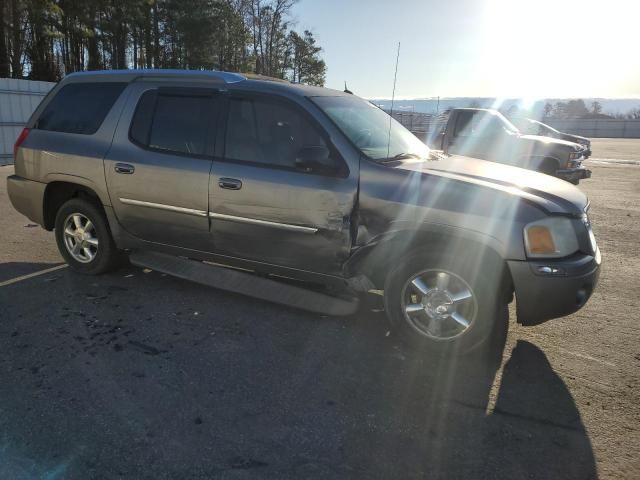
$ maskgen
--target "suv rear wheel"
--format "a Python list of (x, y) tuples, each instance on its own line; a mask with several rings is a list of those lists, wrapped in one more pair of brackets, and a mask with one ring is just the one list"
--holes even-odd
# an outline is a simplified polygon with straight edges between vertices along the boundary
[(119, 254), (110, 232), (105, 216), (97, 206), (85, 199), (75, 198), (64, 203), (56, 214), (55, 225), (55, 235), (57, 244), (61, 254), (72, 269), (81, 273), (94, 275), (102, 273), (112, 269), (117, 265)]
[(409, 256), (392, 270), (387, 277), (384, 290), (385, 308), (393, 329), (404, 342), (420, 349), (438, 353), (451, 352), (468, 353), (488, 340), (492, 335), (503, 336), (508, 324), (508, 310), (501, 291), (502, 269), (500, 263), (490, 258), (478, 259), (477, 255), (418, 255)]

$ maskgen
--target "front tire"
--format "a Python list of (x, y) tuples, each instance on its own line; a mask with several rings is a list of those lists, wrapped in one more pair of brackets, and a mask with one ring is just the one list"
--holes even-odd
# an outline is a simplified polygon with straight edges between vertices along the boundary
[(538, 169), (539, 172), (552, 176), (555, 176), (558, 169), (558, 164), (555, 160), (551, 159), (545, 159), (540, 165)]
[(429, 255), (419, 254), (410, 255), (391, 270), (386, 279), (384, 291), (385, 308), (393, 330), (410, 347), (429, 353), (445, 353), (464, 354), (475, 350), (493, 336), (504, 336), (508, 325), (508, 312), (502, 285), (502, 263), (491, 254), (479, 255), (475, 251), (461, 254), (433, 254)]
[(55, 225), (55, 235), (58, 248), (70, 268), (77, 272), (90, 275), (95, 275), (109, 271), (117, 265), (119, 258), (119, 254), (110, 232), (106, 218), (100, 208), (91, 202), (78, 198), (74, 198), (64, 203), (56, 214)]

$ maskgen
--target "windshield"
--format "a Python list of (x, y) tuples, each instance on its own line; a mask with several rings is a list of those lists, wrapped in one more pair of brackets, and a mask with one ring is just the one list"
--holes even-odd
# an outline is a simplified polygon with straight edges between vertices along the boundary
[(545, 130), (549, 132), (556, 133), (561, 133), (549, 125), (534, 120), (530, 120), (533, 124), (538, 126), (541, 130)]
[(313, 97), (312, 100), (325, 112), (360, 151), (373, 160), (382, 160), (410, 156), (422, 159), (426, 159), (430, 153), (428, 147), (398, 122), (378, 107), (356, 96), (348, 96), (326, 97)]
[(510, 121), (501, 113), (499, 112), (495, 112), (494, 115), (501, 120), (506, 131), (510, 133), (516, 134), (520, 133), (520, 132), (516, 126)]

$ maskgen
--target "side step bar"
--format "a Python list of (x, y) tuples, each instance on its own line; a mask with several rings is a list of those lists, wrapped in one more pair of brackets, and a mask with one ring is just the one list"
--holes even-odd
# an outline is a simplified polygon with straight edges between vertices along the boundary
[(244, 295), (317, 313), (335, 316), (348, 315), (355, 313), (358, 308), (359, 302), (358, 298), (339, 298), (319, 292), (261, 277), (241, 271), (208, 264), (195, 260), (154, 252), (131, 252), (129, 257), (132, 264), (219, 289)]

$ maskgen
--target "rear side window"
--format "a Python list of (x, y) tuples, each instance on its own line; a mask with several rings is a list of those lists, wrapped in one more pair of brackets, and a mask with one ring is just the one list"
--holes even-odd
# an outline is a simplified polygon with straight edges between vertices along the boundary
[(130, 137), (133, 142), (143, 147), (158, 150), (193, 155), (205, 155), (210, 123), (214, 115), (214, 107), (211, 95), (190, 94), (174, 94), (155, 91), (147, 91), (141, 98), (136, 109), (130, 129)]
[(115, 102), (125, 88), (127, 84), (118, 82), (106, 82), (102, 83), (77, 83), (64, 86), (49, 103), (40, 116), (35, 126), (37, 129), (60, 132), (90, 135), (97, 131)]

